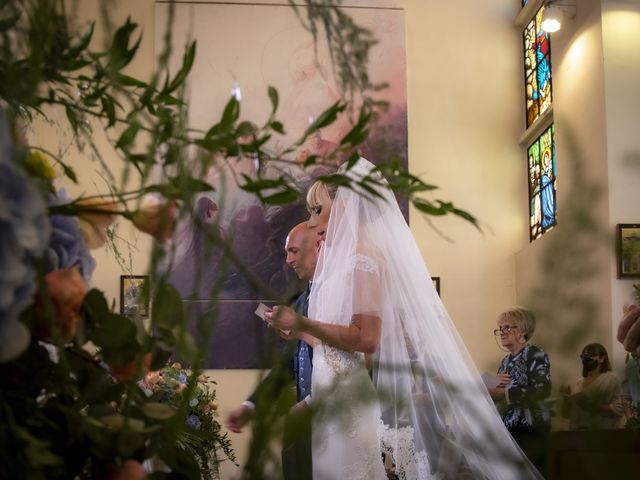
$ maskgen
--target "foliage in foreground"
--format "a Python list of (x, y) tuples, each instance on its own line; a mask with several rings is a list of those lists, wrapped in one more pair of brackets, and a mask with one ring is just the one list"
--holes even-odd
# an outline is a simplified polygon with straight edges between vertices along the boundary
[[(62, 0), (1, 0), (0, 5), (0, 97), (2, 101), (0, 177), (0, 197), (7, 208), (2, 213), (0, 303), (0, 458), (7, 478), (105, 478), (128, 468), (141, 469), (142, 461), (154, 459), (154, 478), (199, 478), (204, 472), (214, 475), (219, 460), (234, 457), (214, 415), (198, 417), (201, 435), (192, 416), (194, 405), (211, 405), (216, 392), (202, 389), (200, 370), (204, 353), (190, 334), (180, 295), (157, 268), (173, 254), (167, 243), (177, 218), (190, 215), (198, 194), (214, 189), (200, 178), (213, 164), (247, 157), (284, 163), (308, 137), (333, 123), (340, 115), (350, 115), (352, 127), (326, 159), (312, 154), (305, 161), (306, 168), (342, 156), (353, 166), (359, 145), (369, 137), (369, 124), (380, 115), (383, 105), (367, 96), (367, 90), (376, 91), (359, 69), (340, 76), (346, 96), (317, 117), (300, 139), (277, 155), (266, 151), (267, 142), (285, 131), (277, 116), (280, 95), (272, 86), (268, 90), (272, 113), (263, 124), (241, 119), (241, 102), (231, 96), (217, 122), (202, 132), (186, 126), (187, 108), (183, 93), (196, 53), (195, 41), (186, 46), (180, 69), (172, 75), (166, 65), (172, 45), (170, 23), (156, 71), (146, 81), (124, 73), (135, 57), (141, 40), (137, 25), (129, 19), (115, 30), (107, 47), (93, 49), (94, 24), (77, 33)], [(152, 302), (150, 321), (118, 314), (100, 290), (88, 288), (96, 264), (89, 250), (102, 246), (106, 237), (113, 238), (112, 222), (119, 217), (156, 238), (149, 269), (153, 282), (141, 295)], [(99, 195), (70, 198), (56, 187), (60, 175), (77, 185), (83, 182), (65, 157), (26, 140), (21, 127), (38, 117), (47, 119), (61, 111), (83, 154), (97, 157), (110, 190)], [(362, 66), (372, 43), (370, 32), (356, 26), (329, 1), (308, 3), (306, 24), (317, 42), (324, 31), (338, 66)], [(475, 224), (475, 219), (449, 202), (416, 196), (436, 189), (391, 162), (378, 165), (393, 189), (408, 196), (418, 210), (433, 215), (455, 214)], [(268, 206), (300, 200), (301, 194), (286, 177), (264, 178), (259, 174), (254, 178), (246, 177), (240, 187)], [(243, 266), (224, 237), (211, 233), (207, 241), (223, 250), (227, 260), (250, 278), (253, 287), (274, 299), (274, 294)], [(154, 378), (155, 372), (163, 372), (183, 393), (178, 396), (140, 383)], [(192, 374), (181, 381), (182, 370), (164, 368), (170, 355), (178, 355), (192, 366)], [(353, 35), (348, 41), (363, 48), (346, 53), (335, 36), (347, 28)], [(105, 132), (113, 151), (105, 153), (94, 145), (96, 131)], [(321, 177), (328, 182), (352, 187), (349, 177), (335, 173)], [(362, 188), (373, 193), (377, 178), (375, 174), (360, 181)], [(203, 319), (197, 329), (206, 336), (212, 329)], [(109, 167), (120, 161), (120, 176)], [(352, 101), (355, 95), (362, 95), (357, 109)], [(155, 203), (143, 201), (151, 195)]]

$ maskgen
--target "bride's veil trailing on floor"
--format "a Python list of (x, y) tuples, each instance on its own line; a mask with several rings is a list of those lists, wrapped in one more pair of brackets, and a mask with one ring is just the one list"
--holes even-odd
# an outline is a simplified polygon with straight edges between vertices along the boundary
[[(340, 187), (334, 200), (324, 245), (318, 262), (311, 301), (312, 312), (324, 321), (347, 325), (355, 314), (375, 314), (382, 318), (381, 342), (374, 361), (372, 377), (380, 396), (382, 420), (379, 430), (383, 450), (387, 455), (387, 465), (393, 464), (399, 478), (479, 478), (513, 480), (541, 477), (517, 446), (504, 426), (467, 350), (436, 292), (418, 248), (392, 192), (384, 187), (375, 187), (382, 198), (375, 198), (360, 188), (349, 189)], [(375, 166), (362, 157), (346, 174), (355, 179), (371, 174)], [(360, 268), (347, 268), (350, 262), (361, 262)]]

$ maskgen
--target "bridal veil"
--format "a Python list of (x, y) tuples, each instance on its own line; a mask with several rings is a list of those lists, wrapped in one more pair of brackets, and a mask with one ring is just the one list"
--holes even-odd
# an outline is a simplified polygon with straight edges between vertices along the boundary
[[(380, 198), (355, 185), (352, 189), (339, 187), (333, 203), (325, 240), (319, 258), (310, 299), (309, 317), (347, 326), (355, 314), (375, 314), (382, 318), (381, 342), (373, 362), (372, 379), (377, 390), (382, 416), (378, 431), (383, 450), (399, 479), (455, 479), (462, 478), (507, 480), (542, 478), (517, 446), (504, 426), (471, 358), (436, 291), (416, 243), (392, 193), (371, 162), (361, 158), (352, 168), (343, 172), (353, 180), (376, 177), (382, 186), (376, 188)], [(350, 263), (359, 264), (359, 268), (351, 268)]]

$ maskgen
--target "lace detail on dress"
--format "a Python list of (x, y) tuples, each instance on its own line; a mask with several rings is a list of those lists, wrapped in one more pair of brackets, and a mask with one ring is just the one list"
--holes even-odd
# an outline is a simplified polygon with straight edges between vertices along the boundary
[(362, 254), (356, 254), (353, 259), (353, 269), (363, 271), (369, 273), (373, 273), (379, 276), (380, 274), (380, 270), (379, 263), (369, 256)]
[(322, 344), (325, 358), (327, 364), (336, 375), (341, 376), (345, 376), (357, 369), (363, 364), (363, 354), (359, 352), (350, 352), (333, 347), (326, 344)]
[(378, 434), (380, 440), (382, 453), (391, 456), (393, 465), (392, 470), (399, 480), (438, 480), (443, 477), (437, 473), (432, 473), (429, 461), (425, 450), (416, 451), (414, 437), (414, 430), (411, 426), (407, 426), (397, 429), (385, 424), (381, 419), (379, 423)]

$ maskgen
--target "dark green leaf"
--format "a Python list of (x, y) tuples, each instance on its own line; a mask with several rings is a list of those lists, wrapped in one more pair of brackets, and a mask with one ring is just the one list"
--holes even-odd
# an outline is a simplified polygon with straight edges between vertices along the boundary
[(331, 124), (335, 122), (338, 114), (344, 111), (346, 107), (346, 104), (338, 101), (326, 110), (307, 128), (305, 132), (305, 136), (307, 136), (314, 132)]
[(163, 94), (167, 94), (172, 92), (178, 88), (183, 84), (187, 77), (193, 65), (194, 60), (196, 51), (196, 42), (194, 41), (187, 47), (183, 59), (182, 67), (173, 79), (162, 91)]
[(294, 190), (288, 188), (288, 190), (281, 192), (276, 193), (272, 195), (266, 196), (262, 198), (263, 202), (270, 205), (280, 205), (294, 202), (299, 199), (300, 194)]
[(238, 126), (236, 130), (236, 136), (239, 137), (244, 137), (250, 135), (254, 133), (256, 129), (255, 125), (251, 122), (247, 121), (242, 121)]
[(368, 136), (369, 132), (367, 126), (372, 114), (361, 111), (358, 122), (340, 141), (340, 145), (349, 145), (356, 146), (362, 143)]
[(71, 57), (77, 57), (81, 53), (88, 47), (91, 40), (94, 32), (95, 22), (91, 22), (87, 29), (76, 44), (71, 47), (69, 52)]
[(235, 97), (231, 97), (229, 101), (225, 107), (221, 121), (221, 125), (224, 130), (228, 130), (232, 125), (239, 117), (240, 109), (240, 105)]
[(64, 175), (76, 184), (78, 183), (77, 176), (73, 168), (70, 166), (62, 162), (59, 162), (63, 170)]
[(67, 105), (66, 107), (65, 105), (65, 112), (68, 120), (75, 134), (76, 132), (77, 135), (79, 125), (79, 121), (78, 116), (75, 110), (71, 106)]
[(276, 112), (279, 104), (279, 97), (278, 92), (275, 87), (269, 85), (268, 89), (268, 93), (272, 106), (272, 114), (273, 116)]
[(318, 158), (318, 155), (312, 154), (306, 158), (304, 163), (304, 167), (307, 167), (313, 165), (317, 162)]
[(414, 198), (412, 201), (414, 206), (423, 213), (430, 215), (437, 216), (441, 216), (447, 214), (440, 208), (435, 206), (433, 203), (423, 199), (418, 198)]
[(152, 314), (152, 321), (153, 325), (171, 331), (174, 326), (184, 327), (185, 323), (185, 319), (182, 300), (177, 290), (171, 285), (163, 283), (158, 288), (153, 301)]
[(284, 135), (285, 134), (284, 127), (282, 123), (278, 121), (272, 121), (270, 124), (271, 129), (279, 133)]
[(117, 73), (115, 77), (118, 82), (126, 86), (129, 86), (141, 88), (147, 88), (148, 84), (142, 81), (130, 76), (121, 73)]
[(115, 70), (119, 70), (126, 66), (133, 58), (141, 42), (141, 35), (130, 49), (129, 46), (131, 36), (137, 27), (137, 24), (131, 22), (131, 18), (128, 17), (125, 24), (118, 29), (114, 35), (113, 43), (109, 51), (109, 55), (108, 68)]
[(116, 121), (115, 112), (115, 108), (113, 100), (108, 96), (101, 97), (102, 109), (102, 113), (107, 116), (108, 120), (108, 127), (112, 127)]
[(157, 102), (167, 105), (176, 105), (184, 103), (179, 99), (178, 98), (168, 94), (162, 94), (156, 97)]
[(137, 134), (140, 129), (140, 125), (136, 122), (129, 125), (120, 136), (116, 143), (115, 147), (122, 150), (126, 150), (131, 147), (136, 138)]

